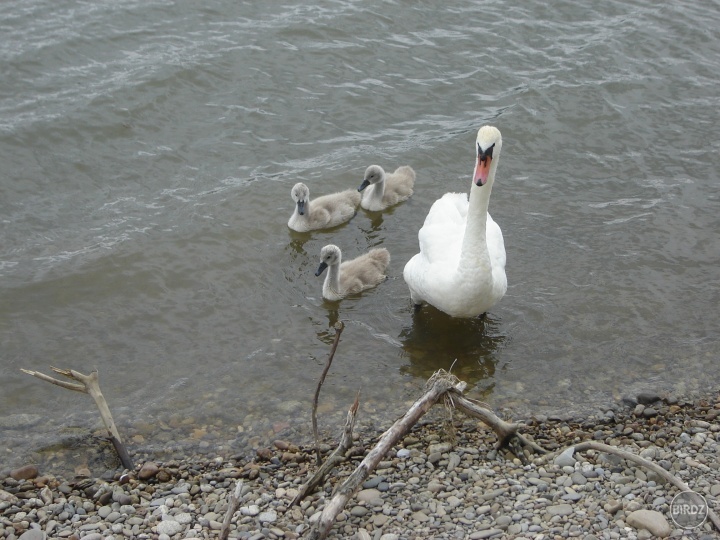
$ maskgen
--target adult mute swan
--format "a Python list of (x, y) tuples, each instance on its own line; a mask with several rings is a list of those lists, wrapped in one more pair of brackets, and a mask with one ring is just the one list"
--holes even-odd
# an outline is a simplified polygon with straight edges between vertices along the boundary
[(349, 261), (341, 262), (342, 257), (340, 248), (335, 245), (331, 244), (323, 247), (320, 256), (321, 261), (315, 275), (320, 276), (324, 270), (328, 269), (323, 286), (323, 297), (328, 300), (335, 301), (340, 300), (346, 296), (374, 287), (386, 279), (385, 271), (390, 261), (390, 254), (386, 248), (377, 248)]
[(361, 203), (364, 209), (371, 211), (381, 211), (407, 199), (412, 195), (416, 175), (414, 170), (409, 166), (398, 167), (393, 173), (386, 174), (382, 167), (378, 165), (371, 165), (366, 169), (363, 182), (357, 190), (361, 192), (365, 189)]
[(291, 196), (296, 205), (293, 213), (288, 222), (288, 227), (298, 232), (305, 232), (317, 229), (330, 228), (341, 224), (351, 219), (355, 215), (362, 196), (355, 190), (348, 190), (319, 197), (311, 202), (309, 188), (303, 183), (298, 183), (291, 189)]
[(488, 206), (502, 147), (502, 139), (499, 129), (491, 126), (484, 126), (478, 130), (476, 142), (477, 156), (469, 198), (463, 193), (447, 193), (433, 204), (418, 235), (420, 252), (410, 259), (404, 269), (404, 278), (409, 287), (412, 301), (417, 306), (427, 302), (453, 317), (473, 317), (485, 313), (504, 296), (507, 288), (505, 269), (506, 258), (503, 236), (500, 228), (488, 213)]

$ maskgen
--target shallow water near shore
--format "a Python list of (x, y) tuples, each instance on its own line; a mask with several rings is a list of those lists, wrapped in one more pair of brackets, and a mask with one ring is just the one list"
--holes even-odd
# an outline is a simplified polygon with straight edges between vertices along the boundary
[[(333, 429), (360, 389), (365, 410), (394, 420), (437, 368), (448, 369), (470, 384), (470, 395), (515, 412), (601, 409), (644, 389), (689, 396), (717, 386), (720, 204), (717, 75), (720, 68), (720, 12), (685, 1), (663, 6), (652, 2), (525, 4), (459, 2), (452, 5), (387, 3), (371, 6), (351, 1), (277, 4), (218, 2), (213, 7), (163, 1), (70, 3), (30, 0), (0, 4), (0, 58), (5, 76), (0, 79), (1, 230), (0, 255), (0, 468), (73, 446), (99, 426), (91, 398), (54, 387), (19, 372), (21, 368), (49, 372), (50, 365), (86, 372), (96, 369), (116, 420), (134, 448), (192, 453), (206, 440), (235, 440), (309, 427), (312, 396), (335, 335), (331, 325), (342, 319), (346, 328), (321, 396), (322, 428)], [(401, 268), (417, 251), (417, 233), (432, 202), (448, 191), (468, 191), (477, 129), (488, 122), (501, 128), (504, 146), (489, 210), (504, 232), (509, 292), (484, 320), (454, 320), (429, 307), (414, 314)], [(345, 226), (306, 235), (288, 231), (291, 186), (303, 180), (315, 196), (358, 186), (370, 162), (390, 168), (409, 163), (418, 173), (413, 198), (383, 214), (361, 211)], [(321, 246), (334, 242), (349, 257), (376, 246), (387, 246), (392, 256), (388, 280), (372, 291), (339, 303), (322, 301), (321, 279), (314, 276)]]

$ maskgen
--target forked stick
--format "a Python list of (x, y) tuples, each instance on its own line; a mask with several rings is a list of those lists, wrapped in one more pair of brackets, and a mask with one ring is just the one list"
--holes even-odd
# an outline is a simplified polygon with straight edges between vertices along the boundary
[(114, 422), (108, 406), (99, 386), (99, 379), (97, 370), (92, 371), (90, 375), (85, 375), (74, 370), (56, 368), (51, 366), (53, 371), (65, 377), (79, 382), (79, 384), (57, 379), (39, 372), (23, 369), (20, 370), (28, 374), (45, 381), (73, 391), (83, 392), (89, 394), (95, 402), (99, 410), (100, 415), (108, 433), (110, 439), (114, 446), (124, 468), (130, 470), (134, 469), (133, 463), (124, 445)]

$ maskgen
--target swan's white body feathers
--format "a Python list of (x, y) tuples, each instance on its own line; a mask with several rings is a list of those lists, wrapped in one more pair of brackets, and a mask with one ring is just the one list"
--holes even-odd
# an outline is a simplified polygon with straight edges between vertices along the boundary
[(506, 258), (502, 230), (487, 212), (487, 206), (500, 152), (501, 143), (496, 143), (496, 153), (487, 184), (480, 186), (472, 184), (470, 197), (463, 193), (447, 193), (433, 204), (418, 235), (420, 250), (405, 266), (403, 274), (414, 304), (428, 303), (454, 317), (473, 317), (486, 312), (504, 296), (507, 288), (505, 269)]

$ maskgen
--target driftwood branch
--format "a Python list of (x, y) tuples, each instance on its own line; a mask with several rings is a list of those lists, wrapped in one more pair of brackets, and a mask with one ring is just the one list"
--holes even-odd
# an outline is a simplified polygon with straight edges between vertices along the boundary
[(234, 492), (230, 495), (228, 508), (222, 524), (222, 527), (220, 533), (219, 540), (227, 540), (229, 533), (232, 517), (237, 510), (240, 504), (243, 481), (241, 480), (237, 482)]
[(348, 413), (341, 440), (338, 446), (311, 478), (301, 487), (297, 495), (293, 500), (290, 505), (291, 506), (298, 504), (321, 483), (327, 474), (337, 465), (346, 460), (346, 454), (352, 445), (353, 439), (352, 435), (359, 405), (359, 393)]
[(438, 400), (442, 396), (453, 386), (452, 381), (447, 378), (437, 377), (430, 381), (431, 385), (424, 395), (415, 402), (405, 414), (390, 428), (383, 434), (377, 444), (366, 456), (355, 470), (337, 490), (335, 494), (325, 507), (315, 527), (308, 538), (320, 540), (326, 537), (333, 525), (337, 516), (389, 450), (414, 426), (421, 417), (427, 413)]
[(23, 369), (20, 370), (28, 374), (45, 381), (70, 390), (89, 394), (95, 402), (110, 439), (117, 452), (122, 464), (124, 468), (132, 470), (134, 466), (130, 457), (124, 445), (114, 422), (106, 401), (100, 389), (98, 372), (96, 370), (92, 371), (90, 375), (85, 375), (74, 370), (56, 368), (51, 366), (52, 370), (60, 375), (78, 382), (74, 383), (54, 378), (39, 372)]
[(321, 458), (319, 437), (317, 423), (317, 409), (320, 391), (332, 363), (335, 352), (339, 343), (340, 336), (344, 328), (344, 326), (341, 320), (334, 324), (335, 330), (335, 338), (327, 361), (318, 383), (313, 400), (312, 417), (312, 424), (316, 447), (316, 459), (317, 465), (321, 465)]
[[(649, 460), (631, 452), (624, 450), (602, 443), (594, 441), (584, 441), (573, 446), (576, 452), (588, 450), (594, 450), (615, 455), (621, 458), (635, 463), (657, 474), (668, 482), (682, 491), (691, 491), (688, 485), (678, 478), (670, 473), (659, 465)], [(711, 521), (717, 530), (720, 531), (720, 519), (716, 513), (708, 506), (708, 516)], [(557, 455), (568, 449), (564, 449), (558, 452), (554, 452), (550, 457)]]
[(525, 447), (536, 453), (543, 454), (547, 451), (534, 442), (527, 439), (522, 434), (518, 433), (518, 424), (505, 422), (488, 409), (479, 405), (474, 401), (461, 395), (457, 389), (453, 388), (448, 392), (449, 398), (454, 406), (469, 416), (478, 418), (495, 432), (498, 437), (498, 442), (496, 446), (496, 450), (507, 447), (511, 449), (521, 460), (524, 460), (524, 454), (521, 449)]

